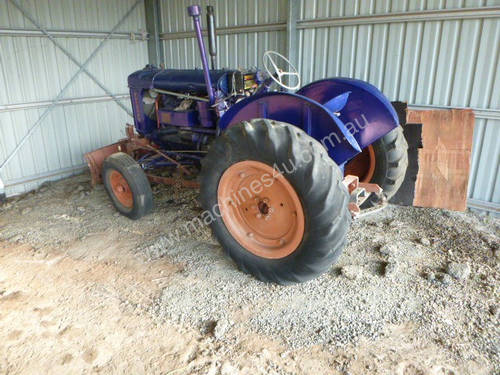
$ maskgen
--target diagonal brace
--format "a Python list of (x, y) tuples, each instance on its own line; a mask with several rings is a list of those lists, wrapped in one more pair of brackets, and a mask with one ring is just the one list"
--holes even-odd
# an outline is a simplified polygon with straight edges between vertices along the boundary
[[(39, 126), (42, 122), (52, 110), (81, 72), (84, 71), (90, 76), (92, 75), (85, 68), (105, 43), (132, 12), (143, 0), (137, 0), (136, 2), (99, 44), (82, 65), (73, 58), (72, 59), (79, 67), (78, 71), (74, 74), (51, 103), (33, 125), (4, 161), (0, 165), (0, 171), (3, 169)], [(14, 0), (10, 0), (21, 12), (43, 32), (58, 46), (58, 44), (51, 35), (42, 29), (40, 25)], [(117, 98), (106, 90), (107, 93), (130, 114), (129, 110), (120, 103)], [(59, 46), (64, 52), (66, 50), (61, 46)], [(72, 55), (66, 51), (68, 55)]]
[[(86, 74), (109, 96), (128, 114), (132, 117), (132, 114), (127, 107), (120, 102), (118, 98), (112, 93), (91, 73), (87, 69), (84, 65), (83, 65), (63, 46), (41, 25), (15, 0), (10, 0), (13, 5), (32, 23), (45, 35), (46, 35), (53, 44), (57, 47), (74, 63)], [(138, 0), (129, 10), (112, 30), (106, 36), (104, 40), (109, 39), (114, 32), (132, 12), (142, 0)], [(95, 57), (96, 50), (90, 55)]]

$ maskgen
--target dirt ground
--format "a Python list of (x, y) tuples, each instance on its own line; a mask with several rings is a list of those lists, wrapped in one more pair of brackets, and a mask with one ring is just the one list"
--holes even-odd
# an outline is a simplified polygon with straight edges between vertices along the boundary
[(200, 213), (195, 192), (167, 187), (155, 187), (155, 209), (151, 215), (135, 222), (116, 214), (102, 186), (92, 189), (86, 174), (43, 186), (36, 192), (12, 199), (0, 207), (0, 374), (65, 373), (188, 374), (491, 374), (500, 372), (499, 284), (500, 279), (499, 220), (487, 216), (427, 209), (391, 207), (381, 214), (353, 223), (348, 247), (332, 270), (317, 280), (291, 287), (264, 284), (240, 272), (224, 255), (206, 227), (196, 233), (183, 235), (179, 242), (172, 244), (165, 236)]

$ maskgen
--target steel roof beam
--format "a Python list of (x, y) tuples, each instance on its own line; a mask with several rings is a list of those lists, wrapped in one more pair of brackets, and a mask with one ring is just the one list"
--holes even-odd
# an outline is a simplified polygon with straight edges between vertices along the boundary
[(496, 6), (490, 6), (491, 7), (469, 8), (445, 9), (435, 10), (410, 11), (408, 12), (384, 14), (386, 13), (353, 16), (326, 18), (308, 19), (303, 19), (298, 21), (297, 29), (343, 26), (354, 26), (391, 23), (410, 22), (440, 21), (451, 20), (478, 19), (500, 17), (500, 7)]
[[(226, 27), (217, 28), (217, 35), (229, 35), (243, 33), (265, 32), (276, 31), (287, 31), (287, 23), (266, 23), (268, 24), (246, 25)], [(194, 30), (190, 31), (174, 32), (164, 32), (160, 34), (160, 40), (173, 40), (178, 39), (197, 38)], [(206, 29), (203, 32), (204, 37), (208, 35)]]
[[(94, 38), (102, 39), (109, 33), (108, 31), (96, 32), (92, 31), (62, 30), (46, 30), (53, 38), (83, 38), (96, 39)], [(48, 37), (43, 32), (38, 29), (12, 28), (0, 27), (0, 36), (17, 37)], [(129, 40), (146, 41), (149, 39), (147, 31), (141, 32), (135, 32), (131, 31), (129, 32), (124, 32), (114, 33), (109, 39), (122, 39)]]
[[(39, 108), (47, 107), (53, 104), (60, 106), (61, 105), (71, 105), (89, 103), (93, 103), (104, 102), (109, 101), (114, 99), (109, 96), (105, 95), (98, 95), (100, 96), (95, 96), (77, 97), (61, 99), (57, 101), (51, 100), (40, 101), (19, 103), (7, 104), (0, 104), (0, 113), (13, 112), (13, 111), (34, 109)], [(127, 99), (131, 96), (127, 93), (121, 94), (116, 94), (115, 97), (121, 100)]]

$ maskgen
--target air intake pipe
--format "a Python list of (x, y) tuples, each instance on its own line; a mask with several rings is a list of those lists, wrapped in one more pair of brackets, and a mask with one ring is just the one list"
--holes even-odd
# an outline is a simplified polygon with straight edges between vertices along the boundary
[(207, 19), (208, 37), (209, 53), (211, 57), (211, 66), (212, 70), (216, 70), (216, 58), (217, 52), (216, 39), (216, 35), (214, 15), (214, 10), (213, 6), (208, 5), (207, 8)]

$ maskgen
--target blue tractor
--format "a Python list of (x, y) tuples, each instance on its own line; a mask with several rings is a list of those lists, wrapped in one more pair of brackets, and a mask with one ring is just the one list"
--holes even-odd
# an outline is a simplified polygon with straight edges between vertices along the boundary
[(283, 284), (306, 281), (323, 273), (336, 261), (345, 245), (351, 218), (364, 210), (373, 210), (380, 206), (398, 190), (404, 178), (407, 166), (407, 147), (395, 109), (378, 89), (366, 82), (348, 78), (329, 78), (316, 81), (300, 88), (300, 74), (285, 57), (274, 51), (264, 52), (263, 69), (237, 70), (215, 69), (215, 32), (212, 7), (207, 8), (209, 49), (212, 65), (210, 69), (201, 29), (200, 6), (190, 6), (187, 13), (193, 18), (203, 69), (177, 70), (148, 66), (128, 76), (135, 126), (127, 126), (127, 138), (86, 155), (94, 183), (102, 181), (116, 209), (130, 219), (138, 219), (152, 211), (153, 199), (150, 183), (165, 183), (200, 188), (201, 202), (205, 210), (198, 220), (200, 225), (209, 225), (227, 253), (240, 268), (261, 280)]

